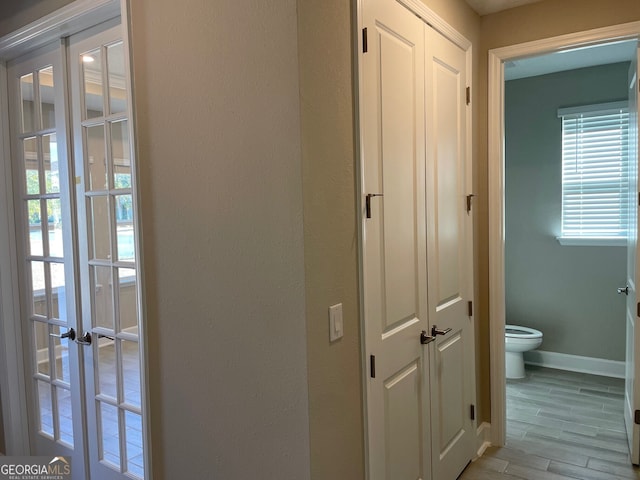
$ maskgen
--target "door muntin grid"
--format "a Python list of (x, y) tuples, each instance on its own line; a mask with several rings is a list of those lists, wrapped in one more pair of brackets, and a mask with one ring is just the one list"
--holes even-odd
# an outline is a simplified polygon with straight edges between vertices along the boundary
[(13, 158), (19, 178), (17, 191), (19, 196), (16, 212), (18, 224), (22, 226), (23, 264), (26, 301), (25, 307), (27, 334), (29, 344), (33, 404), (35, 408), (35, 430), (42, 436), (70, 449), (74, 447), (72, 412), (69, 338), (62, 337), (69, 329), (67, 310), (67, 292), (74, 287), (69, 281), (69, 245), (65, 244), (64, 223), (68, 215), (63, 214), (63, 203), (69, 204), (68, 198), (63, 199), (60, 161), (66, 161), (64, 155), (59, 154), (56, 119), (57, 76), (54, 65), (45, 63), (19, 75), (15, 80), (17, 84), (19, 128)]

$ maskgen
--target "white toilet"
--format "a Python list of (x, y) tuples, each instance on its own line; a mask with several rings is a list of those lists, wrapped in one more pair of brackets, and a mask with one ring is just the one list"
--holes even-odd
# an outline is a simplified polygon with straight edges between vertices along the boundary
[(505, 325), (505, 332), (506, 370), (506, 377), (510, 379), (519, 379), (525, 377), (523, 352), (532, 350), (537, 348), (542, 344), (543, 336), (542, 332), (531, 328), (513, 325)]

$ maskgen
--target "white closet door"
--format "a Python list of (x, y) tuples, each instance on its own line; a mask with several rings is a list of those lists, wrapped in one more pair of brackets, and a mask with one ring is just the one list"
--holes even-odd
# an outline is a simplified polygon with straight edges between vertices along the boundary
[(429, 320), (432, 334), (438, 337), (430, 349), (431, 415), (432, 423), (433, 469), (434, 479), (454, 480), (471, 460), (474, 454), (475, 423), (471, 418), (471, 409), (475, 399), (474, 332), (469, 303), (472, 299), (472, 221), (467, 209), (467, 195), (471, 189), (467, 186), (466, 117), (467, 113), (466, 94), (467, 78), (465, 52), (431, 27), (425, 26), (426, 48), (425, 74), (426, 82), (427, 142), (427, 247)]
[(361, 122), (363, 269), (365, 348), (368, 373), (366, 394), (368, 479), (420, 479), (455, 480), (473, 456), (475, 433), (471, 412), (475, 397), (474, 366), (474, 327), (469, 309), (472, 298), (472, 218), (466, 207), (470, 186), (467, 144), (467, 52), (428, 26), (421, 18), (394, 0), (371, 0), (363, 3), (364, 51), (360, 54), (361, 68), (360, 118)]
[(368, 36), (368, 52), (362, 54), (363, 70), (362, 119), (363, 189), (365, 210), (362, 214), (364, 237), (364, 311), (366, 335), (366, 356), (371, 361), (367, 389), (369, 479), (412, 480), (430, 478), (429, 411), (428, 368), (425, 364), (427, 345), (420, 344), (421, 332), (427, 329), (424, 164), (424, 42), (422, 21), (396, 2), (385, 0), (366, 1), (365, 20)]

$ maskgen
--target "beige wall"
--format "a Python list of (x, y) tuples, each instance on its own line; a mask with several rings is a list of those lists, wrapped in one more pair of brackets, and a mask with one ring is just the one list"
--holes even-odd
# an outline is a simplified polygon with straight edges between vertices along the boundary
[[(500, 12), (482, 17), (482, 30), (481, 35), (483, 54), (489, 49), (540, 39), (607, 26), (640, 20), (640, 2), (632, 0), (546, 0), (540, 2)], [(482, 55), (482, 60), (486, 59), (486, 55)]]
[[(342, 0), (298, 0), (298, 15), (304, 204), (305, 260), (307, 312), (310, 430), (312, 479), (364, 479), (364, 452), (361, 377), (360, 325), (359, 315), (355, 161), (352, 74), (352, 15), (350, 2)], [(344, 337), (333, 344), (329, 343), (328, 307), (337, 303), (343, 304)]]
[(309, 479), (309, 454), (306, 341), (300, 140), (300, 118), (295, 0), (256, 2), (245, 0), (191, 0), (188, 7), (173, 0), (138, 0), (131, 2), (132, 41), (140, 183), (147, 312), (152, 438), (156, 479), (195, 478), (278, 478)]

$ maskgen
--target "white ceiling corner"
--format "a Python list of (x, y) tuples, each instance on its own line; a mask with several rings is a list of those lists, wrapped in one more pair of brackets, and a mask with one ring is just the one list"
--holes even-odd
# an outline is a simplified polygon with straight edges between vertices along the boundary
[(626, 40), (624, 41), (616, 41), (545, 54), (527, 58), (511, 60), (505, 63), (505, 80), (511, 80), (595, 66), (612, 64), (622, 62), (630, 62), (636, 54), (638, 46), (637, 40)]
[(485, 15), (520, 6), (531, 3), (535, 3), (542, 0), (465, 0), (479, 15)]

